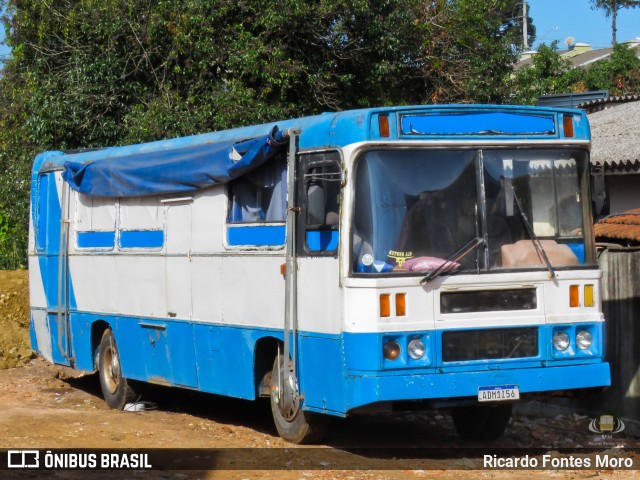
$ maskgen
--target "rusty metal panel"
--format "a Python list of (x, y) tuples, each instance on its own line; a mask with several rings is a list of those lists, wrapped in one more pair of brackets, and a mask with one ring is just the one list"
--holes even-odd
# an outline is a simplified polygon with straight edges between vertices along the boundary
[(627, 249), (608, 249), (603, 251), (599, 257), (599, 264), (603, 271), (603, 282), (602, 286), (603, 308), (606, 320), (606, 357), (611, 366), (612, 386), (605, 394), (600, 409), (606, 407), (618, 416), (640, 420), (640, 349), (638, 345), (640, 341), (640, 251)]
[(633, 209), (621, 214), (611, 215), (600, 220), (594, 227), (594, 233), (598, 242), (613, 242), (620, 243), (624, 245), (635, 245), (640, 244), (640, 209)]

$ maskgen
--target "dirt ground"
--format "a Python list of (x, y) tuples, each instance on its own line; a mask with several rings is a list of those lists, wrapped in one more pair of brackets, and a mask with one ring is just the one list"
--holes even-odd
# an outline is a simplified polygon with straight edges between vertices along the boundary
[(26, 364), (32, 356), (29, 337), (29, 310), (28, 287), (28, 270), (18, 270), (16, 271), (0, 271), (0, 370)]
[[(543, 447), (550, 450), (589, 447), (612, 449), (617, 446), (640, 449), (640, 439), (619, 433), (609, 440), (588, 431), (589, 419), (575, 414), (548, 418), (514, 418), (503, 437), (490, 446), (466, 443), (457, 436), (447, 412), (403, 413), (333, 420), (323, 445), (301, 449), (278, 438), (272, 422), (268, 402), (250, 402), (165, 387), (149, 386), (140, 389), (142, 400), (158, 408), (141, 412), (110, 411), (101, 398), (98, 377), (53, 365), (38, 357), (29, 361), (26, 286), (26, 272), (0, 272), (0, 291), (7, 300), (0, 302), (0, 343), (6, 368), (0, 371), (0, 449), (56, 448), (77, 449), (106, 448), (111, 449), (186, 448), (191, 450), (185, 462), (200, 466), (202, 470), (175, 470), (168, 461), (160, 470), (134, 471), (0, 471), (0, 478), (106, 479), (253, 479), (258, 478), (304, 480), (422, 479), (426, 478), (453, 479), (470, 478), (522, 479), (554, 477), (573, 479), (602, 478), (636, 478), (638, 472), (617, 470), (495, 471), (482, 470), (478, 460), (488, 449), (523, 448), (520, 454)], [(202, 462), (210, 452), (198, 449), (219, 449), (216, 463)], [(634, 455), (635, 464), (640, 465), (640, 456)], [(477, 450), (462, 450), (470, 446)]]

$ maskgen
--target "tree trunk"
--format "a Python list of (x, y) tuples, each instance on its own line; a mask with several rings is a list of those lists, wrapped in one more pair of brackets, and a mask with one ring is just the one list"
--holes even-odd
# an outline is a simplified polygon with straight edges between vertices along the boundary
[(617, 32), (617, 14), (618, 6), (616, 1), (614, 0), (612, 7), (612, 46), (615, 46), (617, 42), (616, 34)]

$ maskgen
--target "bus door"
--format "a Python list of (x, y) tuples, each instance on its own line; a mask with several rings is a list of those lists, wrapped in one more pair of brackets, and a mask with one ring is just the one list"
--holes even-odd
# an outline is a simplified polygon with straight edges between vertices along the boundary
[(328, 394), (336, 389), (336, 379), (317, 373), (325, 371), (341, 371), (342, 356), (341, 341), (339, 333), (341, 324), (341, 302), (338, 251), (340, 228), (340, 198), (342, 183), (341, 156), (336, 150), (300, 154), (297, 159), (298, 171), (296, 189), (296, 200), (298, 211), (296, 230), (297, 290), (297, 375), (300, 391), (309, 406), (326, 409), (339, 408), (331, 403), (332, 396)]
[(143, 333), (143, 347), (147, 381), (155, 383), (193, 387), (197, 387), (197, 376), (191, 319), (192, 313), (191, 280), (191, 255), (192, 207), (193, 197), (162, 199), (166, 211), (165, 252), (166, 319), (146, 319), (139, 323)]
[[(292, 362), (291, 369), (281, 369), (280, 385), (286, 386), (282, 392), (281, 409), (293, 408), (300, 403), (296, 399), (303, 398), (307, 406), (326, 409), (336, 408), (329, 393), (336, 391), (335, 378), (316, 374), (329, 368), (333, 371), (341, 371), (342, 357), (339, 330), (341, 324), (338, 250), (340, 217), (340, 193), (342, 185), (342, 171), (339, 152), (332, 151), (295, 155), (295, 137), (291, 137), (290, 147), (287, 222), (287, 246), (287, 267), (285, 341), (283, 358), (289, 357)], [(298, 182), (294, 185), (292, 168), (294, 155), (298, 158), (296, 164)], [(293, 392), (286, 390), (291, 386), (295, 387)]]
[(52, 362), (67, 366), (72, 364), (72, 358), (69, 322), (69, 292), (71, 288), (68, 265), (69, 197), (69, 188), (59, 173), (49, 172), (38, 175), (35, 227), (36, 233), (36, 250), (47, 303), (46, 317), (34, 314), (34, 327), (39, 350), (43, 355), (50, 354)]

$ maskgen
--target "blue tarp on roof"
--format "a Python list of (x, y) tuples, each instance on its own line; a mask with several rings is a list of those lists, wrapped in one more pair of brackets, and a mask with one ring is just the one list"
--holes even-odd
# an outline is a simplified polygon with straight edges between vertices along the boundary
[(72, 189), (91, 196), (124, 197), (131, 197), (186, 192), (217, 184), (228, 182), (244, 175), (263, 164), (283, 150), (288, 140), (275, 126), (272, 131), (265, 136), (239, 142), (229, 141), (142, 153), (95, 161), (89, 163), (65, 162), (63, 176)]

